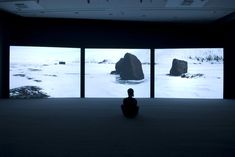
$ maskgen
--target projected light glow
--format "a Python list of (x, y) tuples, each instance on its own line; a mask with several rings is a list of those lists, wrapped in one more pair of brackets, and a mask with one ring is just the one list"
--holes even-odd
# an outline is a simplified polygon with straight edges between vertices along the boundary
[[(154, 93), (154, 98), (178, 98), (223, 99), (223, 81), (224, 63), (223, 48), (192, 48), (170, 49), (155, 49), (155, 62), (154, 66), (155, 72), (155, 77), (150, 77), (150, 49), (122, 49), (118, 48), (108, 49), (97, 49), (91, 48), (85, 49), (85, 60), (82, 61), (85, 67), (85, 73), (80, 74), (80, 48), (48, 47), (26, 46), (10, 46), (10, 77), (9, 84), (10, 90), (9, 94), (10, 98), (53, 98), (80, 97), (80, 83), (84, 85), (83, 95), (88, 98), (94, 97), (97, 98), (120, 98), (127, 97), (127, 88), (133, 88), (135, 92), (135, 97), (140, 98), (149, 98), (150, 94), (151, 78), (154, 79)], [(84, 78), (84, 82), (80, 82), (80, 77)]]
[(80, 97), (80, 48), (72, 48), (50, 47), (44, 47), (22, 46), (10, 46), (10, 98), (33, 98), (56, 97)]
[[(220, 99), (223, 98), (223, 62), (224, 64), (223, 49), (221, 48), (198, 48), (196, 49), (155, 49), (155, 97), (160, 98), (212, 98), (212, 99), (216, 98)], [(182, 60), (187, 62), (187, 73), (177, 76), (173, 76), (169, 73), (172, 67), (173, 58), (174, 59)]]
[[(85, 49), (85, 97), (127, 97), (127, 88), (133, 88), (135, 92), (135, 97), (150, 97), (150, 49)], [(131, 57), (123, 62), (128, 62), (129, 59), (133, 61), (129, 64), (133, 66), (135, 73), (139, 73), (137, 69), (138, 65), (137, 61), (134, 61), (135, 55), (140, 62), (140, 64), (142, 67), (144, 75), (144, 78), (139, 77), (139, 80), (133, 80), (130, 76), (130, 79), (122, 77), (118, 74), (111, 74), (115, 69), (116, 63), (122, 58), (124, 58), (125, 54), (126, 58)], [(131, 66), (124, 65), (126, 66), (122, 69), (131, 69)], [(127, 53), (131, 54), (133, 55), (127, 55)]]

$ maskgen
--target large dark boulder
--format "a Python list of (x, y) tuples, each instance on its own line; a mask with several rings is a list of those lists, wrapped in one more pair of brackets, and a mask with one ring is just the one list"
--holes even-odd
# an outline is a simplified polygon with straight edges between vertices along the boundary
[(185, 73), (187, 73), (188, 66), (186, 61), (183, 60), (173, 59), (172, 66), (170, 70), (170, 75), (173, 76), (180, 76)]
[[(116, 63), (115, 68), (116, 69), (115, 74), (119, 74), (121, 78), (121, 79), (126, 80), (140, 80), (144, 79), (144, 75), (141, 62), (140, 61), (135, 55), (128, 53), (127, 52), (124, 56), (124, 58), (122, 58)], [(115, 72), (110, 72), (113, 73)]]

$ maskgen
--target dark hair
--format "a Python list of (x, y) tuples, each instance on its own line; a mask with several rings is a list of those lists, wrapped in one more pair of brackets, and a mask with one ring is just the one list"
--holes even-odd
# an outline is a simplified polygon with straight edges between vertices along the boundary
[(129, 96), (131, 95), (132, 97), (134, 94), (134, 90), (131, 88), (130, 87), (127, 91)]

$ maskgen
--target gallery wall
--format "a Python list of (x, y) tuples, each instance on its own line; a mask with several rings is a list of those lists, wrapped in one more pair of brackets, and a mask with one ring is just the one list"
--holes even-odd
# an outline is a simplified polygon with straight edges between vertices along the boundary
[(0, 98), (7, 98), (8, 96), (9, 90), (8, 86), (9, 64), (8, 53), (9, 53), (8, 49), (9, 49), (8, 45), (9, 45), (10, 30), (8, 27), (12, 20), (14, 20), (16, 17), (10, 14), (0, 11)]
[(6, 25), (3, 32), (7, 32), (7, 35), (5, 35), (3, 43), (1, 56), (4, 56), (1, 66), (2, 71), (1, 72), (2, 76), (1, 78), (2, 92), (1, 97), (7, 97), (9, 86), (8, 82), (9, 78), (9, 45), (40, 46), (74, 47), (87, 48), (166, 48), (203, 48), (220, 47), (224, 48), (225, 63), (224, 78), (224, 98), (235, 98), (234, 94), (228, 89), (235, 88), (233, 81), (235, 78), (234, 74), (230, 71), (233, 61), (232, 57), (234, 48), (232, 41), (234, 31), (233, 24), (193, 24), (188, 23), (184, 24), (141, 22), (113, 21), (79, 20), (65, 19), (30, 18), (12, 17), (6, 22), (2, 22)]
[(224, 70), (224, 79), (225, 83), (224, 88), (225, 94), (225, 98), (230, 98), (234, 99), (235, 97), (235, 91), (234, 93), (235, 85), (235, 81), (234, 83), (235, 78), (235, 74), (233, 69), (234, 65), (235, 49), (234, 39), (235, 35), (235, 22), (233, 22), (227, 27), (226, 27), (224, 31), (225, 31), (224, 36), (225, 36), (224, 45), (225, 52), (224, 55), (225, 59)]
[[(89, 47), (105, 47), (103, 48), (109, 47), (113, 48), (120, 47), (143, 48), (154, 48), (199, 47), (215, 47), (222, 46), (223, 36), (223, 31), (221, 30), (221, 26), (215, 26), (212, 24), (181, 24), (142, 22), (111, 21), (80, 20), (56, 19), (39, 19), (28, 18), (24, 19), (20, 19), (16, 20), (9, 26), (14, 33), (11, 37), (11, 43), (13, 44), (47, 46), (47, 45), (54, 46)], [(17, 26), (13, 24), (17, 22)], [(216, 33), (216, 39), (214, 37)]]
[[(3, 27), (1, 22), (0, 24), (0, 61), (2, 65), (2, 59), (3, 44)], [(2, 76), (2, 66), (1, 64), (0, 66), (0, 89), (2, 89), (2, 78), (1, 80)], [(0, 95), (2, 95), (2, 90), (0, 90)]]

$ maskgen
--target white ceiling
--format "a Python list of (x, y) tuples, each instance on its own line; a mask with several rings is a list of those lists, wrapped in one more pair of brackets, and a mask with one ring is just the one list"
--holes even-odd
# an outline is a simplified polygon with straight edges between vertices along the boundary
[(90, 19), (115, 20), (144, 21), (175, 22), (188, 22), (186, 21), (195, 22), (208, 22), (217, 20), (230, 14), (235, 12), (235, 0), (0, 0), (0, 9), (15, 14), (25, 17), (37, 17), (60, 18)]

